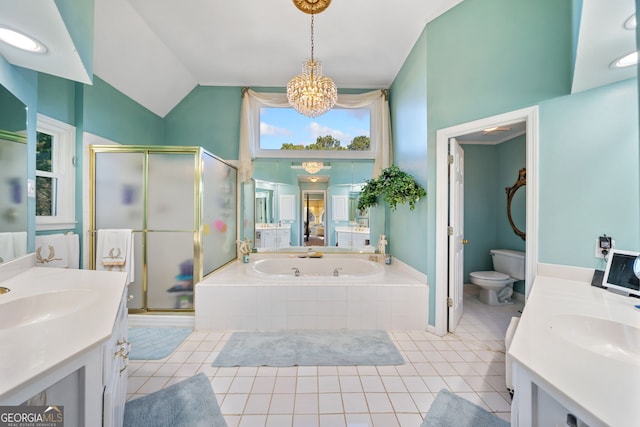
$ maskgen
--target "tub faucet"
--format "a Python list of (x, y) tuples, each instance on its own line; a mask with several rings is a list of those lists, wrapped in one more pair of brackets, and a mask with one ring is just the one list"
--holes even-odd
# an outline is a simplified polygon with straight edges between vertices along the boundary
[(295, 267), (293, 267), (292, 270), (294, 270), (294, 275), (295, 277), (299, 277), (300, 276), (300, 272), (299, 268)]
[(342, 268), (335, 268), (333, 272), (333, 276), (336, 277), (340, 276), (339, 275), (339, 270), (342, 270)]

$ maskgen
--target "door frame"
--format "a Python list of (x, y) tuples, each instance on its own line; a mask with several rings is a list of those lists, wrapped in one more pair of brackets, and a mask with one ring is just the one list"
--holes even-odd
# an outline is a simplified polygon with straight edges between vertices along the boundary
[(304, 216), (305, 202), (306, 194), (322, 194), (323, 198), (324, 207), (325, 223), (325, 238), (324, 247), (329, 245), (327, 238), (328, 237), (327, 224), (329, 222), (328, 218), (327, 199), (327, 190), (318, 190), (306, 189), (301, 191), (300, 216), (301, 220), (300, 221), (300, 245), (304, 247), (304, 223), (306, 219)]
[(528, 297), (533, 282), (537, 273), (538, 247), (537, 243), (538, 229), (538, 157), (539, 135), (539, 116), (538, 105), (441, 129), (436, 132), (436, 235), (435, 259), (436, 265), (434, 285), (435, 289), (434, 297), (435, 301), (435, 326), (428, 328), (436, 334), (442, 336), (447, 333), (448, 313), (447, 301), (448, 291), (448, 215), (449, 201), (448, 186), (449, 182), (448, 165), (448, 151), (449, 139), (495, 126), (504, 126), (523, 121), (526, 123), (526, 157), (527, 179), (526, 204), (526, 234), (530, 237), (526, 240), (525, 291), (525, 302)]

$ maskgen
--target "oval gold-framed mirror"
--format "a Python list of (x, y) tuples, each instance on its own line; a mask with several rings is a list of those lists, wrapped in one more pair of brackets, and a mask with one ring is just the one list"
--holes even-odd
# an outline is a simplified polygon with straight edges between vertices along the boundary
[(519, 229), (514, 222), (512, 216), (512, 212), (511, 208), (513, 199), (518, 189), (526, 185), (526, 167), (519, 170), (518, 178), (513, 186), (509, 187), (505, 189), (507, 196), (507, 213), (509, 222), (515, 234), (519, 236), (524, 240), (526, 240), (526, 233)]

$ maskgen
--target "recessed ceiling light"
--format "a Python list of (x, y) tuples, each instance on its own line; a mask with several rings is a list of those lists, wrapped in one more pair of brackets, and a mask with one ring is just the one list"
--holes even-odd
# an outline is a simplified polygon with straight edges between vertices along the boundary
[(610, 66), (612, 68), (622, 68), (635, 65), (638, 63), (638, 51), (631, 53), (620, 58), (611, 63)]
[(628, 18), (625, 22), (624, 24), (624, 28), (631, 30), (635, 30), (637, 26), (636, 18), (636, 14), (634, 14)]
[(35, 53), (44, 53), (48, 50), (44, 45), (31, 37), (14, 30), (2, 27), (0, 27), (0, 41), (22, 50)]

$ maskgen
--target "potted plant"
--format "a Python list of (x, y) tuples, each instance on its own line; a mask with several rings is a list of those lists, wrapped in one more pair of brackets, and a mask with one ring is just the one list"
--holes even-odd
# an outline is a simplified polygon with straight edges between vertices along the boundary
[(383, 201), (389, 203), (391, 209), (395, 210), (398, 203), (402, 204), (409, 203), (410, 210), (414, 210), (416, 202), (422, 197), (426, 196), (426, 192), (423, 187), (416, 183), (413, 177), (409, 174), (400, 170), (395, 164), (384, 169), (378, 178), (372, 179), (366, 181), (358, 200), (358, 209), (365, 209), (376, 204), (380, 195)]

